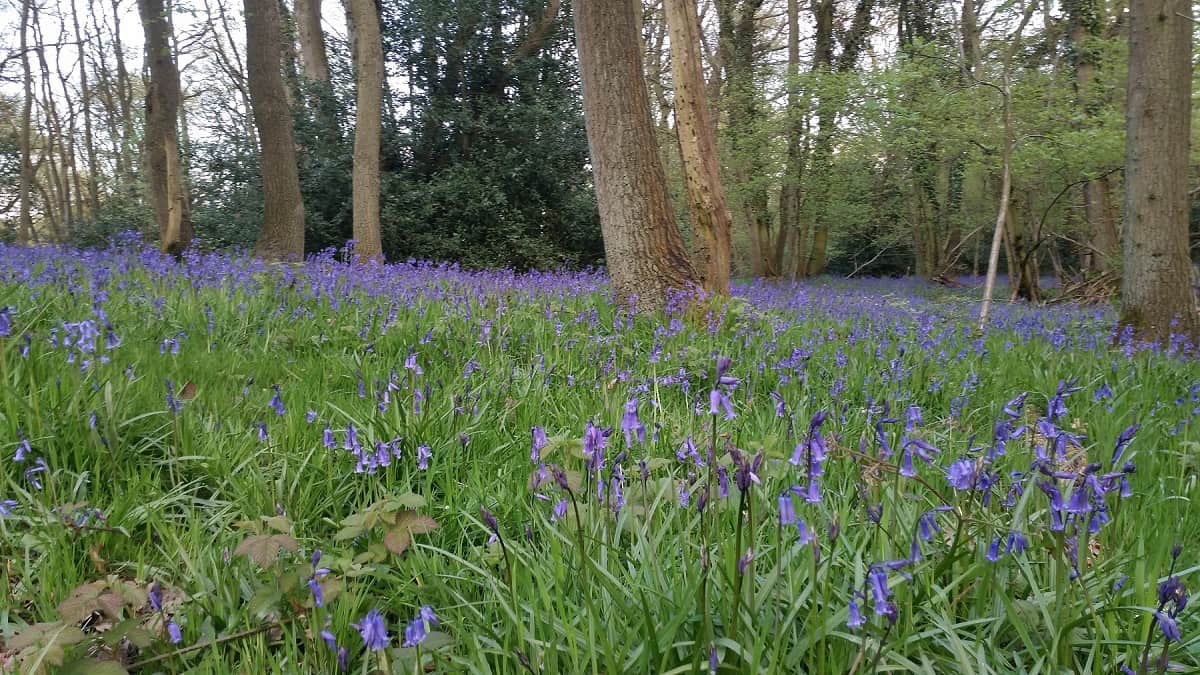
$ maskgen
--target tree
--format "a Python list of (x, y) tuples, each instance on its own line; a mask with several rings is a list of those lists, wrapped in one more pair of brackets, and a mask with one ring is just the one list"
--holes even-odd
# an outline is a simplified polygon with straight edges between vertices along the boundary
[(146, 52), (150, 76), (145, 99), (146, 112), (144, 149), (149, 176), (151, 197), (159, 230), (162, 250), (177, 256), (187, 247), (193, 236), (189, 201), (180, 158), (177, 127), (177, 117), (181, 94), (179, 73), (171, 47), (171, 24), (163, 0), (137, 0), (145, 35)]
[(641, 8), (639, 0), (612, 0), (608, 2), (573, 1), (577, 48), (579, 56), (585, 117), (608, 270), (618, 297), (646, 310), (664, 307), (671, 289), (683, 290), (695, 282), (696, 276), (686, 254), (681, 235), (672, 216), (665, 175), (657, 147), (644, 76), (639, 35)]
[(708, 105), (699, 54), (700, 26), (694, 0), (664, 0), (671, 41), (671, 58), (675, 89), (675, 117), (693, 231), (693, 248), (705, 291), (725, 295), (729, 293), (732, 225), (720, 176), (715, 137), (710, 123)]
[(1131, 3), (1129, 11), (1129, 70), (1127, 83), (1124, 245), (1121, 324), (1132, 328), (1139, 337), (1167, 341), (1173, 332), (1187, 336), (1194, 341), (1200, 339), (1200, 314), (1197, 310), (1188, 242), (1189, 195), (1188, 182), (1191, 99), (1192, 3), (1188, 0), (1157, 0)]
[(23, 89), (22, 112), (19, 144), (20, 148), (19, 191), (19, 215), (18, 242), (24, 244), (30, 243), (32, 233), (31, 196), (33, 177), (33, 169), (31, 155), (31, 122), (33, 98), (31, 69), (29, 59), (28, 32), (30, 11), (33, 0), (22, 0), (21, 5), (20, 34), (20, 55), (23, 71)]
[(356, 117), (352, 179), (353, 205), (353, 233), (355, 241), (355, 252), (360, 259), (382, 259), (382, 247), (380, 217), (380, 156), (383, 79), (383, 60), (378, 9), (374, 0), (347, 0), (352, 30), (352, 48), (356, 79)]
[(306, 79), (312, 82), (328, 83), (330, 78), (328, 58), (321, 23), (321, 0), (295, 0), (294, 12), (300, 49), (303, 71)]
[(280, 44), (281, 26), (278, 4), (272, 0), (244, 0), (247, 42), (247, 80), (251, 105), (260, 143), (264, 209), (262, 226), (254, 253), (264, 259), (290, 261), (301, 260), (304, 254), (304, 211), (300, 190), (291, 112), (283, 79)]

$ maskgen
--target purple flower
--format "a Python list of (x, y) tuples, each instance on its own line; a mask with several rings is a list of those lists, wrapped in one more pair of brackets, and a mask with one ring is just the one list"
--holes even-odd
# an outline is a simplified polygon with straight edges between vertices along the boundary
[(737, 560), (737, 570), (739, 575), (743, 575), (748, 567), (755, 557), (753, 550), (754, 549), (748, 548), (744, 554)]
[(18, 431), (18, 435), (20, 438), (14, 458), (14, 461), (19, 462), (23, 462), (29, 453), (33, 452), (29, 441), (22, 433)]
[(269, 404), (275, 411), (277, 415), (282, 416), (287, 412), (281, 398), (281, 388), (277, 385), (273, 385), (274, 395)]
[(0, 500), (0, 517), (6, 517), (11, 515), (14, 509), (18, 506), (18, 501), (11, 499)]
[(568, 504), (568, 499), (564, 497), (558, 502), (554, 506), (552, 511), (551, 522), (555, 522), (566, 517)]
[(313, 410), (307, 410), (306, 413), (306, 422), (310, 424), (317, 420), (318, 412)]
[(548, 439), (544, 428), (536, 426), (531, 429), (532, 436), (531, 457), (531, 462), (538, 463), (540, 460), (540, 451), (548, 445)]
[(178, 624), (172, 620), (167, 621), (167, 628), (169, 639), (172, 644), (180, 644), (183, 640), (181, 630)]
[(1177, 576), (1171, 576), (1159, 585), (1159, 600), (1160, 606), (1164, 606), (1169, 603), (1173, 603), (1175, 607), (1175, 614), (1185, 609), (1188, 601), (1188, 596), (1186, 588)]
[(336, 443), (333, 431), (328, 424), (324, 427), (323, 436), (323, 443), (325, 447), (331, 449), (336, 447)]
[(976, 486), (977, 478), (977, 471), (975, 461), (970, 459), (961, 459), (952, 463), (948, 468), (946, 472), (946, 477), (949, 484), (954, 490), (968, 490), (972, 489)]
[[(428, 625), (436, 625), (436, 618), (433, 614), (432, 609), (427, 606), (423, 606), (419, 611), (417, 616), (405, 627), (405, 638), (401, 647), (415, 647), (425, 641), (428, 635)], [(432, 622), (426, 620), (426, 616), (433, 618)]]
[(485, 507), (480, 509), (481, 518), (487, 527), (495, 536), (499, 536), (499, 528), (497, 520), (493, 514)]
[(158, 612), (163, 611), (161, 589), (160, 585), (156, 582), (151, 584), (148, 593), (149, 602), (153, 611)]
[(1176, 622), (1171, 616), (1161, 611), (1155, 611), (1154, 616), (1165, 638), (1169, 641), (1182, 642), (1180, 631)]
[(357, 623), (352, 625), (359, 631), (365, 646), (372, 651), (379, 651), (387, 648), (390, 642), (390, 638), (387, 632), (384, 618), (377, 609), (372, 609)]
[(718, 653), (714, 644), (710, 643), (709, 650), (709, 671), (710, 675), (715, 675), (719, 664)]
[(878, 615), (883, 616), (887, 614), (887, 607), (890, 596), (890, 593), (887, 582), (887, 575), (885, 570), (880, 566), (876, 565), (872, 567), (867, 579), (868, 588), (872, 595), (874, 611)]
[(35, 460), (34, 464), (25, 469), (24, 474), (25, 479), (37, 490), (42, 490), (43, 486), (37, 475), (44, 472), (48, 469), (44, 459), (40, 457)]
[(797, 517), (791, 493), (789, 491), (782, 493), (778, 499), (779, 519), (779, 523), (783, 526), (794, 525), (797, 521)]
[(857, 601), (851, 598), (848, 605), (849, 615), (847, 626), (852, 629), (857, 629), (861, 627), (865, 624), (865, 621), (861, 614)]
[(417, 449), (417, 468), (420, 470), (426, 470), (428, 467), (428, 463), (432, 455), (430, 445), (419, 445)]
[(636, 435), (639, 443), (645, 443), (645, 428), (637, 415), (638, 399), (634, 397), (626, 401), (622, 423), (622, 428), (625, 437), (627, 448), (631, 448), (633, 444), (633, 439)]
[(986, 559), (991, 562), (996, 562), (1000, 559), (1001, 555), (999, 548), (1000, 544), (1000, 538), (994, 538), (991, 543), (985, 556)]
[(588, 421), (585, 429), (583, 453), (586, 459), (585, 465), (589, 471), (598, 471), (604, 469), (604, 452), (609, 431), (601, 428)]
[(714, 416), (720, 413), (722, 409), (725, 411), (725, 419), (730, 420), (735, 419), (736, 415), (733, 409), (732, 404), (728, 396), (724, 391), (715, 388), (710, 391), (710, 403), (709, 414)]
[(413, 372), (415, 376), (422, 376), (423, 371), (417, 362), (417, 354), (414, 352), (410, 352), (407, 356), (404, 365), (405, 368)]
[(1121, 432), (1117, 440), (1111, 462), (1114, 467), (1120, 459), (1123, 453), (1131, 443), (1139, 428), (1139, 424), (1135, 424), (1128, 427)]

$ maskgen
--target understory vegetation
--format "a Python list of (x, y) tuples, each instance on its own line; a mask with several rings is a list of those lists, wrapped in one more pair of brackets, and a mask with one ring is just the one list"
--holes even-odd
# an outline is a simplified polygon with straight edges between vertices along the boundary
[(226, 254), (188, 253), (182, 264), (130, 242), (106, 250), (0, 247), (0, 667), (35, 672), (337, 672), (614, 673), (749, 672), (1092, 673), (1176, 671), (1200, 667), (1200, 649), (1187, 599), (1197, 568), (1200, 366), (1182, 346), (1136, 344), (1107, 307), (999, 305), (985, 334), (973, 328), (979, 290), (893, 280), (742, 283), (728, 301), (678, 299), (664, 315), (640, 315), (614, 301), (602, 273), (469, 272), (452, 265), (345, 263), (332, 251), (297, 266), (273, 266)]

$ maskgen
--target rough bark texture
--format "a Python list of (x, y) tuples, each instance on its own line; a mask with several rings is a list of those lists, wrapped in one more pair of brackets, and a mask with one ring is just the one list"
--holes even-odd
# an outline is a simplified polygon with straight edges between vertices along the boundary
[(663, 307), (672, 289), (686, 289), (696, 278), (671, 210), (663, 167), (659, 156), (644, 78), (639, 33), (641, 10), (639, 0), (575, 0), (573, 5), (577, 48), (579, 54), (585, 117), (607, 264), (614, 289), (622, 301), (634, 302), (639, 309), (650, 310)]
[(145, 99), (146, 112), (144, 151), (149, 177), (150, 192), (163, 251), (179, 256), (193, 238), (190, 208), (179, 153), (177, 129), (177, 117), (180, 98), (180, 77), (171, 47), (171, 25), (162, 0), (137, 0), (145, 34), (146, 54), (150, 76)]
[(720, 176), (715, 137), (712, 132), (699, 51), (700, 25), (694, 0), (664, 0), (670, 34), (672, 71), (675, 85), (675, 117), (693, 232), (693, 248), (696, 264), (706, 291), (723, 295), (729, 293), (732, 225)]
[(1129, 74), (1127, 91), (1124, 247), (1121, 324), (1132, 327), (1140, 337), (1167, 340), (1173, 332), (1185, 335), (1193, 340), (1200, 339), (1200, 318), (1197, 311), (1188, 240), (1188, 159), (1190, 138), (1192, 7), (1190, 0), (1143, 0), (1130, 4)]
[(294, 13), (304, 75), (309, 81), (327, 83), (329, 79), (329, 67), (326, 49), (321, 23), (321, 0), (295, 0)]
[(355, 29), (354, 56), (356, 79), (356, 119), (352, 181), (353, 185), (353, 231), (356, 255), (361, 259), (382, 259), (379, 193), (380, 189), (380, 155), (383, 78), (383, 62), (378, 10), (374, 0), (349, 0), (348, 5)]
[(294, 261), (302, 259), (304, 254), (304, 212), (300, 190), (291, 112), (283, 79), (280, 44), (281, 26), (278, 5), (275, 0), (244, 0), (247, 41), (247, 81), (253, 114), (261, 146), (261, 167), (263, 179), (264, 212), (262, 227), (255, 248), (255, 255), (270, 260)]
[(30, 242), (32, 230), (31, 205), (31, 195), (33, 179), (33, 171), (31, 153), (31, 135), (33, 94), (32, 89), (32, 76), (28, 51), (28, 25), (32, 0), (22, 0), (21, 5), (20, 34), (20, 54), (22, 65), (23, 90), (22, 113), (19, 143), (20, 147), (19, 208), (18, 243), (25, 244)]

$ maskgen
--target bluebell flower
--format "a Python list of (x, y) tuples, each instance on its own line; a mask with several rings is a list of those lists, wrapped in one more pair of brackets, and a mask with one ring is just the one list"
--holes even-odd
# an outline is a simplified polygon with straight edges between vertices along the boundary
[(419, 445), (417, 449), (417, 468), (420, 470), (426, 470), (432, 455), (430, 445)]
[(1124, 452), (1132, 442), (1135, 435), (1140, 428), (1138, 424), (1133, 424), (1122, 431), (1117, 440), (1111, 462), (1111, 465), (1115, 467)]
[(637, 397), (632, 397), (625, 403), (624, 414), (622, 420), (622, 429), (624, 433), (627, 448), (633, 447), (633, 440), (636, 436), (638, 443), (645, 443), (645, 428), (639, 418), (637, 413), (638, 401)]
[(286, 407), (285, 407), (281, 397), (281, 388), (277, 385), (273, 385), (274, 394), (269, 405), (274, 409), (277, 415), (282, 416), (286, 413)]
[(1166, 613), (1159, 611), (1155, 611), (1154, 616), (1159, 627), (1164, 637), (1169, 641), (1182, 642), (1181, 634), (1175, 619)]
[(969, 459), (961, 459), (954, 462), (947, 468), (946, 477), (949, 484), (954, 490), (969, 490), (975, 488), (978, 481), (977, 468), (975, 460)]
[(181, 630), (178, 624), (172, 620), (167, 621), (167, 628), (169, 639), (172, 644), (180, 644), (183, 640)]
[(780, 525), (786, 526), (795, 524), (797, 521), (797, 517), (791, 493), (786, 491), (778, 497), (779, 521)]
[(532, 438), (531, 453), (531, 461), (535, 463), (540, 462), (540, 453), (548, 444), (548, 439), (544, 428), (536, 426), (531, 429)]
[(0, 517), (6, 517), (10, 516), (18, 505), (17, 501), (13, 499), (8, 499), (4, 500), (0, 500)]
[(390, 642), (390, 638), (387, 632), (384, 618), (377, 609), (371, 609), (359, 622), (353, 625), (360, 633), (364, 644), (370, 651), (379, 651), (387, 648)]
[(860, 612), (857, 600), (851, 599), (848, 606), (849, 614), (847, 626), (852, 629), (857, 629), (863, 626), (866, 622)]

